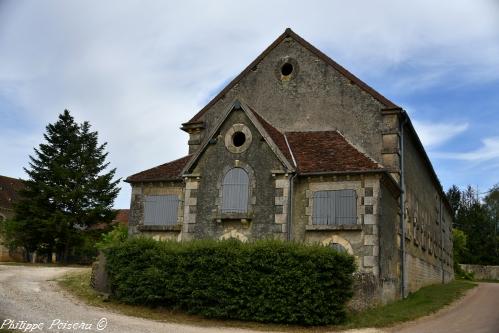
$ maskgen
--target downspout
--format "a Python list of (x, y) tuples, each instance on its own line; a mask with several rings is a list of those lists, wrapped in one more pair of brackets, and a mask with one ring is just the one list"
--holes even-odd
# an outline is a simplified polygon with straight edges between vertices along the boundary
[[(297, 173), (293, 173), (293, 174), (289, 179), (289, 185), (288, 204), (287, 221), (286, 219), (287, 229), (286, 237), (288, 241), (290, 241), (292, 237), (291, 236), (292, 232), (291, 228), (292, 224), (293, 212), (293, 201), (294, 185), (294, 181), (297, 176)], [(288, 141), (286, 134), (284, 132), (284, 136), (287, 147), (291, 156), (294, 167), (297, 168), (297, 164), (293, 153)]]
[(407, 121), (407, 117), (404, 110), (402, 114), (404, 120), (400, 122), (400, 188), (401, 192), (400, 197), (400, 215), (401, 237), (401, 287), (400, 285), (402, 298), (406, 298), (406, 260), (405, 237), (405, 182), (404, 153), (404, 128)]
[(293, 214), (293, 199), (294, 185), (294, 181), (297, 175), (295, 172), (290, 178), (288, 203), (288, 208), (287, 229), (287, 240), (289, 241), (291, 240), (291, 236), (292, 230), (291, 230)]
[(442, 284), (446, 283), (445, 282), (445, 276), (443, 259), (444, 253), (444, 239), (443, 230), (442, 219), (443, 221), (442, 214), (442, 198), (440, 194), (439, 214), (439, 224), (441, 236), (441, 246), (440, 259), (442, 275)]

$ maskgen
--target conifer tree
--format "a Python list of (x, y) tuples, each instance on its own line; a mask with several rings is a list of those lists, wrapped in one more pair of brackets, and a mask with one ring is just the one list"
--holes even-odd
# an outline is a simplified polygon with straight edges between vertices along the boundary
[(54, 124), (49, 124), (44, 135), (45, 142), (34, 149), (35, 155), (30, 157), (29, 168), (24, 169), (30, 178), (25, 182), (26, 188), (21, 192), (22, 198), (16, 209), (16, 231), (25, 243), (29, 241), (29, 247), (49, 253), (55, 250), (62, 255), (63, 262), (67, 262), (70, 251), (76, 244), (82, 232), (94, 224), (110, 222), (115, 216), (112, 205), (119, 191), (117, 185), (120, 180), (113, 180), (116, 169), (106, 170), (110, 164), (106, 162), (107, 153), (105, 149), (107, 143), (98, 145), (98, 132), (91, 132), (89, 122), (77, 124), (69, 111), (65, 110)]

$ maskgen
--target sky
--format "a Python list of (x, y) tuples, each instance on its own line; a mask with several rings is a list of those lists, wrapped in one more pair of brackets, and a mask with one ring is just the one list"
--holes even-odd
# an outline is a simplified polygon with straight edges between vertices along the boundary
[[(28, 166), (28, 157), (42, 141), (46, 125), (55, 122), (64, 109), (69, 109), (78, 122), (88, 121), (99, 134), (100, 142), (107, 142), (108, 160), (122, 180), (132, 174), (183, 156), (187, 153), (187, 135), (178, 128), (187, 121), (288, 27), (293, 30), (409, 113), (444, 188), (454, 184), (463, 187), (469, 184), (483, 192), (499, 181), (499, 0), (401, 1), (177, 1), (68, 1), (0, 0), (0, 175), (27, 178), (22, 168)], [(115, 203), (115, 208), (129, 208), (131, 186), (121, 181), (121, 191)]]

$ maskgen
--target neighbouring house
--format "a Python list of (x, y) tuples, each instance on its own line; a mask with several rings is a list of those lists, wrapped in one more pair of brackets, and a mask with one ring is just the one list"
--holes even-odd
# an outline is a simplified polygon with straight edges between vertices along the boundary
[[(0, 175), (0, 223), (14, 217), (14, 205), (19, 199), (19, 191), (24, 188), (23, 181), (19, 179), (3, 176)], [(0, 262), (5, 261), (22, 260), (22, 253), (19, 251), (10, 251), (9, 249), (2, 245), (2, 240), (0, 237)]]
[(356, 259), (359, 270), (356, 291), (361, 302), (366, 305), (391, 301), (429, 284), (453, 280), (451, 224), (451, 208), (429, 159), (406, 112), (289, 29), (288, 29), (188, 122), (182, 124), (182, 129), (189, 134), (189, 155), (127, 177), (132, 189), (129, 226), (129, 235), (148, 235), (156, 239), (187, 240), (205, 238), (223, 239), (236, 238), (243, 242), (270, 237), (309, 243), (320, 243), (352, 254)]

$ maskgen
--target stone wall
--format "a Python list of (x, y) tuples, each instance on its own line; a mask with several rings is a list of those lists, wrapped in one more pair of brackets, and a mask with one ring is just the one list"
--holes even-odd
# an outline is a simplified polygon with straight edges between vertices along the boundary
[[(277, 128), (282, 131), (339, 130), (352, 142), (357, 143), (370, 156), (378, 161), (382, 161), (382, 137), (379, 132), (383, 125), (383, 117), (381, 113), (382, 104), (322, 60), (291, 38), (288, 38), (278, 45), (235, 86), (208, 110), (200, 120), (204, 121), (205, 129), (193, 131), (190, 143), (201, 142), (200, 137), (207, 135), (228, 106), (237, 98), (242, 100), (255, 110)], [(294, 64), (294, 71), (290, 78), (283, 80), (280, 74), (280, 68), (284, 60)], [(200, 146), (194, 144), (190, 146), (192, 152)]]
[[(246, 115), (243, 110), (233, 110), (212, 139), (194, 166), (186, 184), (193, 189), (185, 195), (191, 197), (194, 189), (196, 194), (196, 207), (189, 207), (188, 225), (184, 227), (184, 239), (212, 238), (216, 239), (234, 237), (244, 240), (252, 240), (271, 237), (279, 239), (286, 239), (286, 228), (289, 175), (285, 173), (283, 166), (273, 151)], [(249, 176), (249, 205), (247, 213), (228, 214), (222, 212), (222, 182), (226, 172), (233, 167), (243, 168)], [(246, 140), (251, 140), (251, 145), (247, 145), (244, 149), (236, 149), (227, 145), (226, 138), (234, 126), (246, 128)]]
[[(294, 240), (315, 243), (328, 244), (332, 242), (340, 244), (355, 257), (357, 264), (361, 271), (371, 273), (377, 276), (379, 272), (379, 256), (378, 229), (379, 211), (380, 175), (337, 175), (335, 176), (321, 176), (299, 177), (295, 183), (294, 194), (292, 233)], [(357, 225), (312, 225), (313, 198), (314, 192), (326, 190), (340, 190), (343, 189), (354, 189), (357, 197)]]
[[(452, 218), (449, 210), (430, 171), (424, 161), (424, 157), (417, 147), (417, 143), (407, 130), (404, 133), (405, 194), (405, 219), (406, 269), (407, 273), (406, 286), (408, 291), (413, 292), (426, 285), (443, 282), (450, 282), (453, 278), (452, 237)], [(400, 231), (398, 241), (400, 244)]]
[(479, 280), (499, 280), (499, 266), (472, 265), (460, 264), (461, 268), (465, 271), (469, 273), (473, 273), (474, 275), (474, 279)]
[[(177, 240), (181, 240), (181, 233), (184, 220), (184, 182), (178, 181), (180, 182), (155, 182), (132, 185), (132, 196), (129, 219), (129, 235), (135, 235), (139, 234), (149, 236), (157, 240), (164, 240), (168, 239)], [(144, 196), (148, 195), (177, 195), (179, 199), (177, 225), (155, 226), (144, 226)]]

